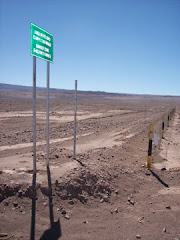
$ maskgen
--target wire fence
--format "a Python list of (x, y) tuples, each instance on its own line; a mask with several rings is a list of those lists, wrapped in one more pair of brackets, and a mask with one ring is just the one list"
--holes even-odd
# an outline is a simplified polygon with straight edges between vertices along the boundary
[(148, 155), (147, 166), (150, 171), (151, 168), (152, 158), (157, 152), (160, 148), (162, 139), (164, 138), (164, 134), (166, 130), (169, 126), (171, 120), (175, 112), (176, 108), (174, 107), (168, 112), (162, 115), (162, 121), (157, 121), (152, 124), (150, 124), (149, 131), (149, 140)]

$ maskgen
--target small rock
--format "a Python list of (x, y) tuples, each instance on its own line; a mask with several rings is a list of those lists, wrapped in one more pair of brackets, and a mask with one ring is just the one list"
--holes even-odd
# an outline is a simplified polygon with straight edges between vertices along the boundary
[(59, 155), (57, 154), (54, 155), (56, 156), (54, 157), (59, 158)]
[(45, 202), (42, 204), (45, 206), (47, 206), (47, 203)]
[(144, 218), (144, 216), (138, 218), (138, 222), (141, 223)]
[(170, 206), (166, 206), (166, 209), (171, 209), (171, 207)]
[(58, 180), (55, 180), (55, 184), (57, 188), (58, 185)]
[(103, 203), (104, 201), (103, 197), (101, 200), (100, 198), (100, 203)]
[(85, 224), (87, 224), (89, 222), (85, 220), (85, 221), (82, 222)]
[(118, 208), (114, 209), (114, 212), (117, 213), (118, 213)]
[(12, 208), (13, 212), (15, 209), (16, 208)]
[(70, 205), (73, 205), (74, 203), (73, 199), (72, 201), (71, 199), (69, 202)]
[(165, 167), (161, 169), (161, 171), (165, 171), (167, 169)]
[(13, 203), (14, 207), (17, 207), (19, 205), (17, 204), (19, 203), (15, 202)]
[(141, 235), (137, 234), (136, 237), (137, 239), (141, 239)]
[(134, 205), (135, 202), (133, 200), (132, 201), (130, 197), (128, 197), (128, 202), (133, 205)]
[(109, 196), (105, 195), (103, 198), (105, 202), (109, 202)]
[(66, 214), (65, 216), (64, 214), (64, 218), (68, 220), (70, 219), (70, 216)]
[(23, 190), (20, 189), (18, 192), (18, 197), (22, 197), (23, 193)]
[(9, 204), (10, 203), (6, 200), (5, 202), (4, 200), (4, 206), (8, 206)]
[(164, 226), (163, 231), (164, 232), (166, 232), (166, 228)]
[(69, 198), (72, 198), (72, 194), (70, 192), (68, 195)]
[(66, 213), (67, 212), (63, 209), (62, 208), (61, 214), (65, 215)]
[(118, 194), (120, 192), (117, 190), (115, 190), (115, 193)]
[(22, 211), (23, 216), (26, 212), (24, 211)]

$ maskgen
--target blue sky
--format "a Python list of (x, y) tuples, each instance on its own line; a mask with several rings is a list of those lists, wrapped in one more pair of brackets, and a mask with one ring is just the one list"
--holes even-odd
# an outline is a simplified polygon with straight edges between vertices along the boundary
[[(105, 91), (110, 92), (127, 93), (171, 95), (180, 95), (180, 0), (37, 0), (26, 1), (22, 0), (0, 0), (0, 48), (1, 54), (0, 67), (1, 71), (0, 82), (5, 83), (32, 86), (32, 56), (30, 56), (30, 22), (32, 22), (54, 35), (54, 61), (50, 67), (50, 87), (57, 88), (70, 89), (74, 89), (74, 80), (78, 79), (78, 89), (82, 90)], [(46, 61), (37, 58), (37, 86), (46, 86)]]

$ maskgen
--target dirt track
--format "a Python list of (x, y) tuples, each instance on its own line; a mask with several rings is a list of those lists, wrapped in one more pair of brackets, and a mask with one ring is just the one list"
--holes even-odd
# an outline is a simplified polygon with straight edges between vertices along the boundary
[[(1, 95), (0, 135), (1, 197), (0, 209), (1, 215), (0, 232), (5, 232), (14, 239), (30, 239), (30, 229), (33, 225), (32, 210), (36, 210), (36, 226), (34, 230), (37, 240), (44, 234), (52, 237), (40, 239), (58, 239), (61, 234), (60, 240), (78, 240), (93, 239), (114, 240), (118, 239), (129, 240), (137, 239), (136, 235), (141, 235), (141, 239), (154, 240), (180, 238), (180, 193), (179, 182), (180, 160), (179, 144), (180, 118), (179, 99), (166, 98), (116, 97), (108, 98), (104, 96), (93, 98), (80, 97), (78, 103), (77, 146), (77, 161), (72, 159), (73, 139), (73, 97), (52, 98), (50, 108), (50, 175), (52, 183), (52, 199), (47, 187), (46, 152), (45, 111), (45, 99), (38, 99), (37, 128), (37, 201), (34, 200), (31, 187), (32, 179), (32, 101), (28, 98), (11, 97)], [(161, 144), (161, 148), (153, 156), (153, 168), (151, 173), (146, 170), (148, 139), (148, 127), (150, 123), (160, 123), (162, 114), (167, 112), (176, 103), (176, 113), (167, 130)], [(55, 224), (46, 232), (52, 220), (52, 211)], [(53, 238), (52, 231), (57, 235)], [(165, 171), (160, 170), (165, 167)]]

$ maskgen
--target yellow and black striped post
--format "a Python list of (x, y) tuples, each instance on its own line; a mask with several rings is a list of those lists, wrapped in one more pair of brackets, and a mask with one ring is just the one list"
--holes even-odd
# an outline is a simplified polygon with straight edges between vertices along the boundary
[(162, 119), (162, 138), (164, 138), (165, 124), (165, 114), (163, 114)]
[(151, 170), (152, 154), (152, 145), (153, 131), (153, 124), (150, 124), (149, 129), (149, 140), (148, 153), (147, 166), (148, 170)]

